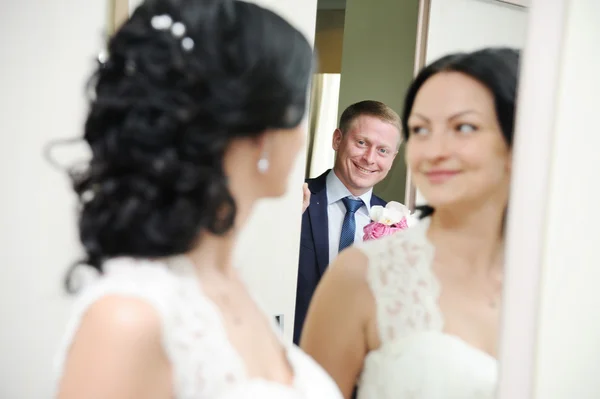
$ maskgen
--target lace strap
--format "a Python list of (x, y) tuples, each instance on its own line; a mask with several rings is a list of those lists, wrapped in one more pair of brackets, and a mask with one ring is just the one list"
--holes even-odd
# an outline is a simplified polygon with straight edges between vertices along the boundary
[(368, 258), (367, 280), (375, 299), (377, 312), (377, 326), (380, 339), (383, 344), (396, 340), (413, 332), (433, 329), (440, 330), (442, 325), (441, 314), (437, 306), (437, 299), (439, 295), (439, 288), (436, 280), (431, 270), (431, 265), (434, 253), (433, 248), (426, 239), (425, 234), (428, 223), (421, 222), (416, 226), (381, 239), (365, 243), (361, 248)]

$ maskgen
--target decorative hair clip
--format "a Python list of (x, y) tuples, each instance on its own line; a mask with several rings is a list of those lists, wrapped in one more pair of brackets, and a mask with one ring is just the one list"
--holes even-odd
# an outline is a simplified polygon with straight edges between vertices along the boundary
[(171, 34), (177, 39), (181, 39), (181, 45), (184, 51), (188, 52), (192, 50), (194, 46), (194, 41), (189, 37), (185, 35), (187, 30), (185, 26), (182, 22), (174, 22), (171, 16), (167, 14), (153, 16), (151, 20), (151, 25), (155, 30), (164, 31), (170, 30)]
[(97, 61), (102, 65), (106, 64), (108, 62), (109, 58), (108, 52), (106, 50), (102, 50), (97, 56)]
[[(106, 50), (102, 50), (97, 56), (97, 60), (101, 67), (104, 68), (108, 66), (110, 60), (110, 56)], [(129, 76), (134, 75), (137, 69), (137, 66), (134, 60), (126, 59), (124, 66), (125, 74)]]

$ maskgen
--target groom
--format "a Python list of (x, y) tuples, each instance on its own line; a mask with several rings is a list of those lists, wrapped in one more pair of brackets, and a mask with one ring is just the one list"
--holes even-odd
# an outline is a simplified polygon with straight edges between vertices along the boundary
[(385, 201), (372, 194), (373, 186), (383, 180), (391, 168), (401, 142), (400, 119), (397, 113), (381, 102), (368, 100), (356, 103), (345, 109), (340, 118), (339, 127), (334, 131), (332, 145), (336, 155), (334, 167), (316, 178), (307, 180), (304, 189), (305, 207), (302, 218), (301, 239), (296, 298), (294, 332), (294, 343), (299, 344), (301, 332), (311, 299), (318, 283), (328, 265), (339, 252), (356, 241), (361, 241), (364, 226), (370, 222), (369, 213), (370, 207), (376, 205), (385, 206)]

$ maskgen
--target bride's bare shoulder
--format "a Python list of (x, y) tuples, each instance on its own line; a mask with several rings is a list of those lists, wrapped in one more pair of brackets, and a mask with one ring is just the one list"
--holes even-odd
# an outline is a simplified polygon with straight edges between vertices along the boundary
[[(151, 305), (140, 299), (119, 295), (107, 295), (94, 302), (84, 314), (68, 350), (63, 369), (59, 392), (59, 398), (81, 397), (85, 391), (91, 389), (98, 393), (106, 392), (107, 396), (116, 397), (110, 393), (134, 392), (146, 398), (152, 388), (155, 392), (168, 391), (168, 363), (161, 345), (161, 327), (158, 315)], [(146, 377), (153, 381), (149, 389)]]
[(350, 397), (368, 349), (366, 331), (375, 309), (374, 300), (370, 293), (366, 278), (368, 259), (358, 248), (348, 248), (340, 253), (330, 265), (321, 280), (312, 299), (304, 326), (301, 341), (301, 347), (323, 367), (336, 382), (346, 397)]
[(338, 287), (346, 289), (350, 288), (354, 290), (361, 290), (368, 289), (367, 280), (367, 275), (369, 264), (369, 258), (363, 250), (356, 247), (351, 247), (341, 252), (331, 264), (323, 277), (322, 282), (330, 281), (335, 282)]

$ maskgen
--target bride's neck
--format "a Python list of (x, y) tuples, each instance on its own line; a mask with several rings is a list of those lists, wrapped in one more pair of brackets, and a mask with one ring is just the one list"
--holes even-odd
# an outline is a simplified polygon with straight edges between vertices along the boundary
[(211, 233), (204, 233), (200, 236), (198, 245), (187, 254), (199, 272), (213, 271), (225, 275), (230, 275), (234, 270), (232, 258), (237, 234), (232, 231), (222, 236), (218, 236)]
[(233, 257), (239, 234), (246, 222), (253, 208), (254, 201), (244, 203), (238, 202), (236, 205), (236, 212), (234, 224), (229, 231), (222, 235), (218, 235), (205, 231), (200, 234), (197, 245), (187, 254), (195, 265), (199, 272), (203, 273), (207, 271), (214, 272), (228, 276), (233, 276), (235, 272)]
[(481, 269), (498, 266), (502, 267), (502, 262), (504, 242), (504, 207), (493, 204), (487, 204), (478, 208), (472, 207), (463, 211), (455, 207), (451, 209), (436, 209), (432, 216), (428, 234), (429, 238), (436, 248), (436, 252), (442, 254), (448, 253), (454, 258), (460, 258), (465, 267)]

